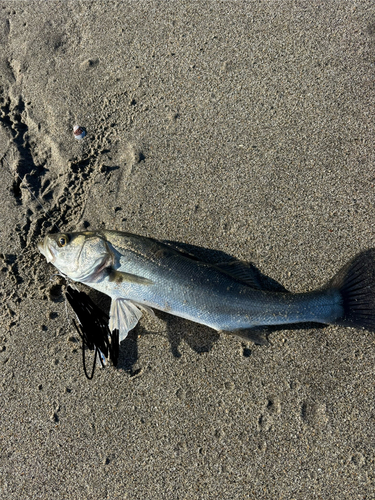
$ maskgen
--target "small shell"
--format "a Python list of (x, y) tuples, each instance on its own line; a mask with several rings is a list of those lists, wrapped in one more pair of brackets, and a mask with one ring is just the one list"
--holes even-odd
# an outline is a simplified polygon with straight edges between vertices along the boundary
[(86, 134), (86, 130), (84, 128), (77, 125), (76, 124), (73, 128), (73, 132), (75, 139), (79, 140), (84, 138)]

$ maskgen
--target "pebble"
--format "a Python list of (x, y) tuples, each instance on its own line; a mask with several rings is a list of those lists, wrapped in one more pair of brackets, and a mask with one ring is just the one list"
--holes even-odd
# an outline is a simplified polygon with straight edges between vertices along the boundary
[(86, 132), (84, 128), (77, 125), (76, 124), (73, 128), (73, 132), (75, 139), (79, 140), (84, 138), (86, 134)]

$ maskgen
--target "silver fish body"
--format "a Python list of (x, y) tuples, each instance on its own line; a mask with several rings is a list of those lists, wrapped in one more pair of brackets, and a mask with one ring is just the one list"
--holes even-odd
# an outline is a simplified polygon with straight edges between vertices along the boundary
[[(369, 287), (368, 274), (361, 271), (364, 260), (373, 260), (374, 255), (365, 257), (361, 254), (349, 264), (349, 271), (342, 270), (325, 288), (316, 291), (296, 294), (265, 291), (259, 288), (250, 271), (238, 263), (218, 265), (205, 263), (186, 253), (153, 239), (122, 232), (103, 230), (90, 232), (47, 235), (38, 247), (42, 254), (63, 274), (75, 281), (81, 282), (111, 297), (110, 329), (119, 328), (121, 341), (137, 323), (143, 310), (158, 309), (210, 327), (218, 331), (239, 332), (263, 325), (275, 325), (306, 322), (337, 323), (371, 327), (374, 319), (363, 320), (369, 316), (368, 310), (372, 305), (374, 290), (372, 285), (369, 303), (363, 306), (365, 311), (354, 317), (353, 294), (358, 293), (358, 283)], [(355, 286), (353, 292), (348, 287), (349, 276)], [(343, 290), (344, 284), (348, 290)], [(348, 306), (348, 296), (351, 302)]]

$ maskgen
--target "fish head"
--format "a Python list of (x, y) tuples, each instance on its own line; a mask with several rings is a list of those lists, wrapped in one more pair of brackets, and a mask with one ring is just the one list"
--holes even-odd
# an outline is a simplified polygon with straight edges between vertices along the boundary
[(112, 265), (113, 257), (106, 241), (101, 235), (96, 232), (83, 232), (79, 233), (61, 233), (47, 234), (43, 240), (38, 243), (38, 249), (44, 256), (48, 262), (53, 264), (61, 273), (75, 281), (86, 282), (94, 282), (100, 279), (104, 270)]

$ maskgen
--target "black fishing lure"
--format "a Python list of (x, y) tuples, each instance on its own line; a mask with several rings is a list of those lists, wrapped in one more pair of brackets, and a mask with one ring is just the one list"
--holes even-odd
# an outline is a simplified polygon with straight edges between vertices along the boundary
[[(66, 292), (66, 298), (74, 311), (78, 319), (78, 324), (73, 318), (73, 322), (78, 333), (82, 340), (83, 366), (86, 377), (91, 380), (94, 374), (97, 356), (98, 356), (103, 368), (104, 366), (102, 355), (106, 358), (109, 356), (114, 366), (117, 366), (119, 351), (119, 332), (117, 329), (111, 332), (108, 326), (109, 317), (97, 306), (94, 303), (86, 293), (76, 290), (68, 285)], [(85, 351), (85, 346), (95, 351), (95, 353), (91, 375), (89, 376), (86, 368)]]

